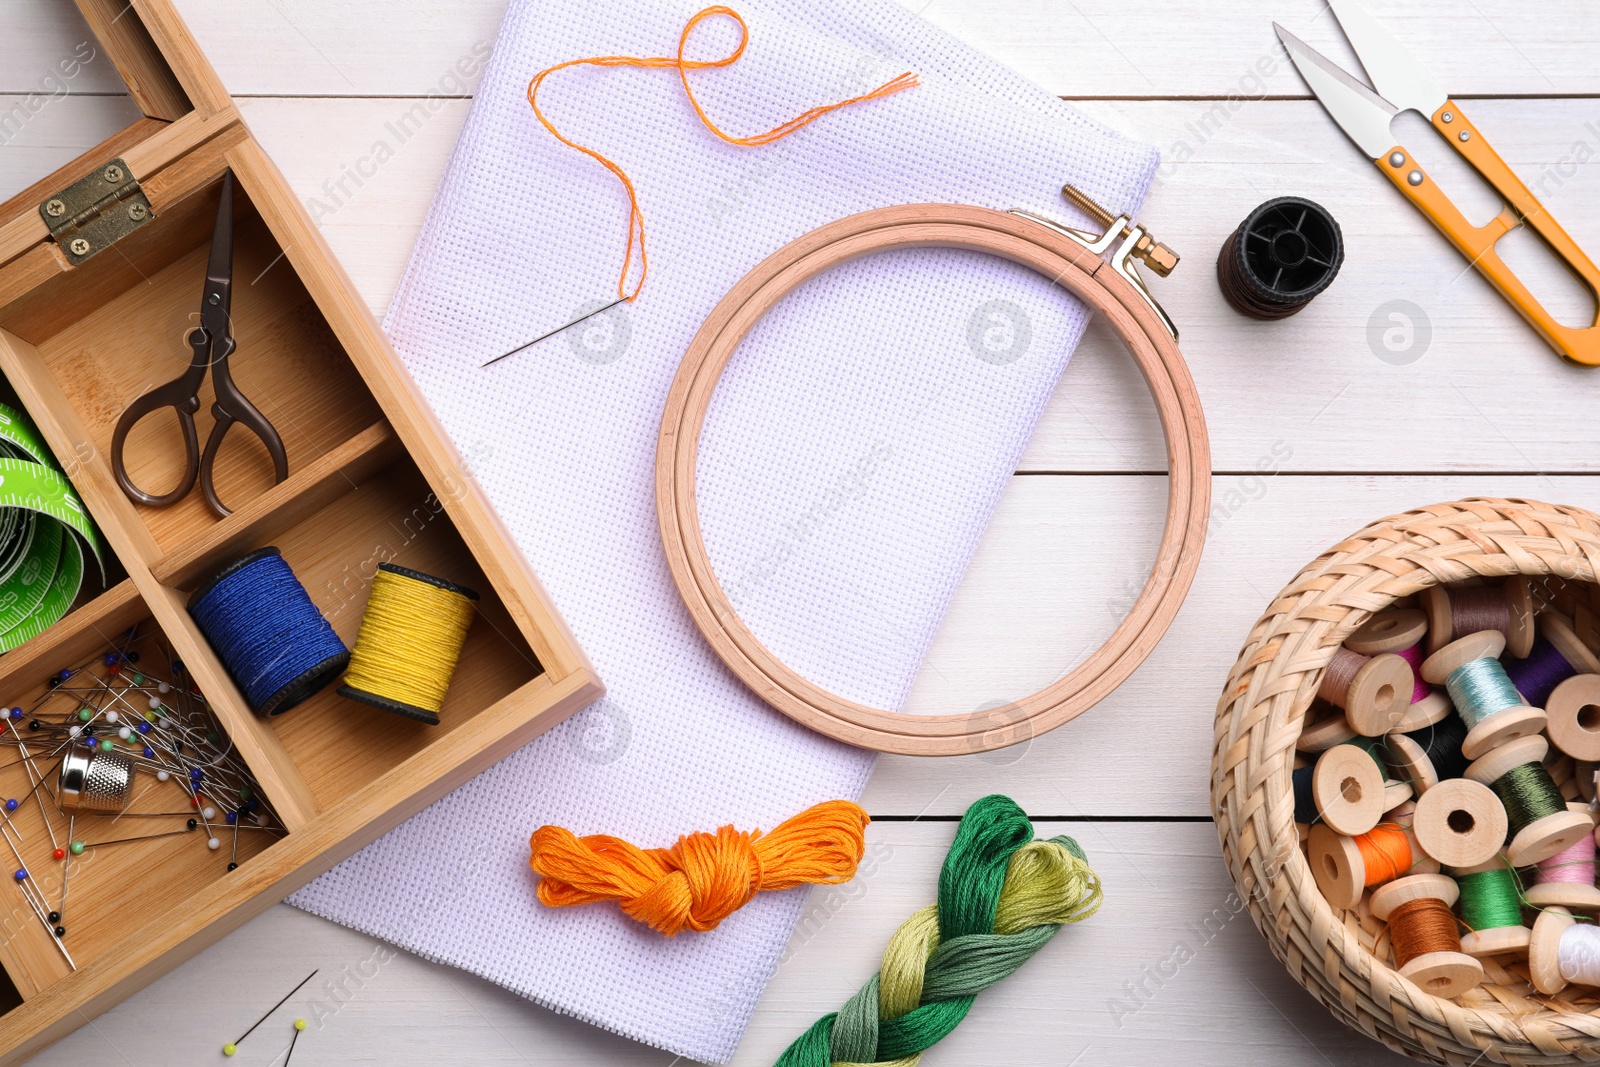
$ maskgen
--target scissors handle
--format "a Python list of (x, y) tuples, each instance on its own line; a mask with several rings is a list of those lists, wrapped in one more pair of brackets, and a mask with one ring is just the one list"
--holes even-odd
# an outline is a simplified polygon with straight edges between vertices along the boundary
[[(130, 498), (151, 507), (165, 507), (174, 504), (188, 494), (195, 483), (199, 468), (200, 456), (194, 415), (200, 403), (186, 377), (146, 392), (128, 406), (119, 419), (112, 435), (111, 460), (116, 481)], [(177, 487), (165, 494), (150, 494), (134, 484), (126, 468), (124, 457), (126, 439), (134, 425), (147, 416), (164, 408), (170, 408), (176, 412), (184, 440), (185, 450), (184, 472)]]
[(1551, 249), (1600, 302), (1600, 270), (1573, 238), (1569, 235), (1466, 117), (1454, 100), (1448, 100), (1431, 118), (1431, 122), (1453, 147)]
[[(1398, 145), (1375, 161), (1377, 166), (1399, 189), (1566, 361), (1585, 366), (1600, 366), (1600, 321), (1586, 327), (1570, 327), (1560, 322), (1546, 309), (1496, 251), (1496, 241), (1527, 220), (1509, 201), (1500, 214), (1481, 227), (1473, 225), (1404, 148)], [(1595, 282), (1579, 272), (1579, 266), (1552, 244), (1552, 250), (1593, 290)]]
[[(286, 451), (281, 437), (269, 421), (238, 389), (228, 369), (228, 359), (236, 343), (230, 335), (219, 339), (218, 352), (212, 364), (213, 382), (216, 398), (212, 411), (215, 422), (198, 463), (198, 477), (204, 497), (215, 514), (222, 518), (231, 515), (231, 510), (222, 503), (215, 489), (214, 468), (217, 455), (228, 432), (235, 424), (243, 425), (260, 439), (274, 462), (275, 484), (284, 482), (288, 474)], [(191, 418), (189, 433), (193, 433)]]

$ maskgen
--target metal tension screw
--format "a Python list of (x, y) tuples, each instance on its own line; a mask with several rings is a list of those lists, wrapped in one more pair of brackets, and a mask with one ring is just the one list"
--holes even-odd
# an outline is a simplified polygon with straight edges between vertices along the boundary
[(149, 211), (147, 207), (141, 203), (135, 203), (129, 206), (128, 212), (128, 216), (132, 221), (139, 222), (143, 221), (148, 217)]
[(73, 239), (69, 245), (69, 249), (74, 255), (81, 256), (87, 255), (91, 248), (90, 241), (81, 237)]
[(120, 183), (124, 177), (123, 169), (115, 165), (110, 165), (104, 170), (103, 175), (106, 181), (115, 184)]
[[(1178, 263), (1181, 257), (1168, 247), (1156, 241), (1147, 232), (1140, 237), (1133, 250), (1134, 254), (1160, 277), (1167, 277)], [(1117, 217), (1105, 209), (1071, 183), (1062, 186), (1062, 195), (1100, 225), (1108, 228), (1117, 221)]]
[(60, 217), (65, 214), (66, 207), (63, 201), (59, 199), (52, 199), (46, 205), (46, 211), (52, 217)]

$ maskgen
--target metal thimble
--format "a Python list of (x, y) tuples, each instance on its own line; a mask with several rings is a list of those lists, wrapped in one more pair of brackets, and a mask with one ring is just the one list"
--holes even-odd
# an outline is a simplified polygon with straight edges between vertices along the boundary
[(130, 800), (134, 769), (134, 763), (122, 754), (101, 752), (81, 752), (70, 748), (62, 763), (58, 779), (57, 800), (63, 811), (105, 814), (122, 812)]

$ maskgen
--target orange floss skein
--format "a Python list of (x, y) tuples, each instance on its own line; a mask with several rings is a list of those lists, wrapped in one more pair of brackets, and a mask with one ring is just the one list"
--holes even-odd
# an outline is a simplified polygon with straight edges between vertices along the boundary
[(696, 832), (682, 836), (671, 848), (643, 849), (608, 834), (577, 837), (564, 827), (542, 826), (531, 836), (531, 867), (541, 876), (536, 895), (545, 906), (562, 907), (616, 899), (626, 915), (671, 938), (684, 930), (709, 931), (762, 890), (775, 891), (806, 884), (836, 884), (850, 880), (864, 853), (864, 831), (870, 817), (855, 803), (838, 800), (821, 802), (778, 825), (769, 833), (739, 831), (729, 824), (712, 833)]
[[(908, 71), (862, 95), (811, 109), (763, 133), (742, 137), (730, 135), (713, 123), (695, 96), (688, 77), (688, 71), (731, 66), (742, 56), (749, 39), (749, 29), (742, 16), (727, 6), (717, 5), (701, 10), (688, 20), (681, 34), (675, 57), (599, 56), (566, 61), (538, 72), (529, 82), (526, 98), (543, 127), (563, 144), (595, 159), (620, 181), (630, 201), (626, 252), (617, 290), (619, 298), (631, 302), (640, 294), (648, 269), (644, 223), (635, 186), (620, 166), (600, 153), (566, 138), (559, 132), (536, 102), (538, 91), (545, 79), (555, 72), (574, 66), (665, 68), (676, 69), (689, 102), (705, 127), (726, 143), (747, 147), (755, 147), (775, 142), (827, 113), (857, 103), (885, 96), (919, 85), (916, 75)], [(740, 32), (739, 42), (731, 54), (719, 59), (703, 60), (686, 59), (684, 53), (694, 28), (711, 16), (726, 16), (737, 22)], [(641, 265), (638, 281), (630, 294), (626, 288), (636, 241)]]

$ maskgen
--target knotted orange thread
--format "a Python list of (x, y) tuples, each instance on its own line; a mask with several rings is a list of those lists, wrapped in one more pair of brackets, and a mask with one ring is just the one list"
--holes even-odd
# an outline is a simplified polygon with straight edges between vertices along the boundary
[[(815, 107), (763, 133), (744, 137), (731, 136), (716, 125), (701, 106), (689, 84), (688, 71), (729, 66), (741, 58), (749, 39), (749, 29), (743, 18), (729, 7), (718, 5), (703, 9), (688, 20), (681, 34), (676, 57), (597, 56), (567, 61), (541, 71), (530, 80), (526, 96), (538, 120), (550, 134), (563, 144), (597, 160), (621, 182), (630, 202), (627, 245), (617, 290), (619, 298), (630, 302), (638, 296), (648, 270), (644, 223), (634, 184), (620, 166), (598, 152), (562, 136), (540, 108), (536, 98), (543, 81), (553, 73), (574, 66), (669, 68), (678, 70), (685, 94), (701, 122), (715, 135), (729, 144), (753, 148), (781, 139), (827, 113), (860, 102), (886, 96), (920, 84), (915, 74), (907, 71), (867, 93), (838, 102)], [(684, 54), (691, 34), (699, 23), (712, 16), (726, 16), (738, 22), (740, 39), (732, 53), (720, 59), (690, 60)], [(636, 241), (641, 265), (638, 280), (631, 293), (626, 290)]]
[(559, 908), (615, 898), (626, 915), (671, 938), (685, 929), (708, 932), (761, 891), (786, 889), (806, 883), (835, 884), (850, 880), (863, 855), (867, 814), (853, 802), (839, 800), (822, 802), (781, 823), (769, 833), (739, 831), (729, 824), (712, 833), (696, 832), (681, 837), (671, 848), (642, 849), (608, 834), (578, 837), (562, 827), (546, 825), (532, 833), (530, 866), (542, 877), (536, 892), (541, 904)]

